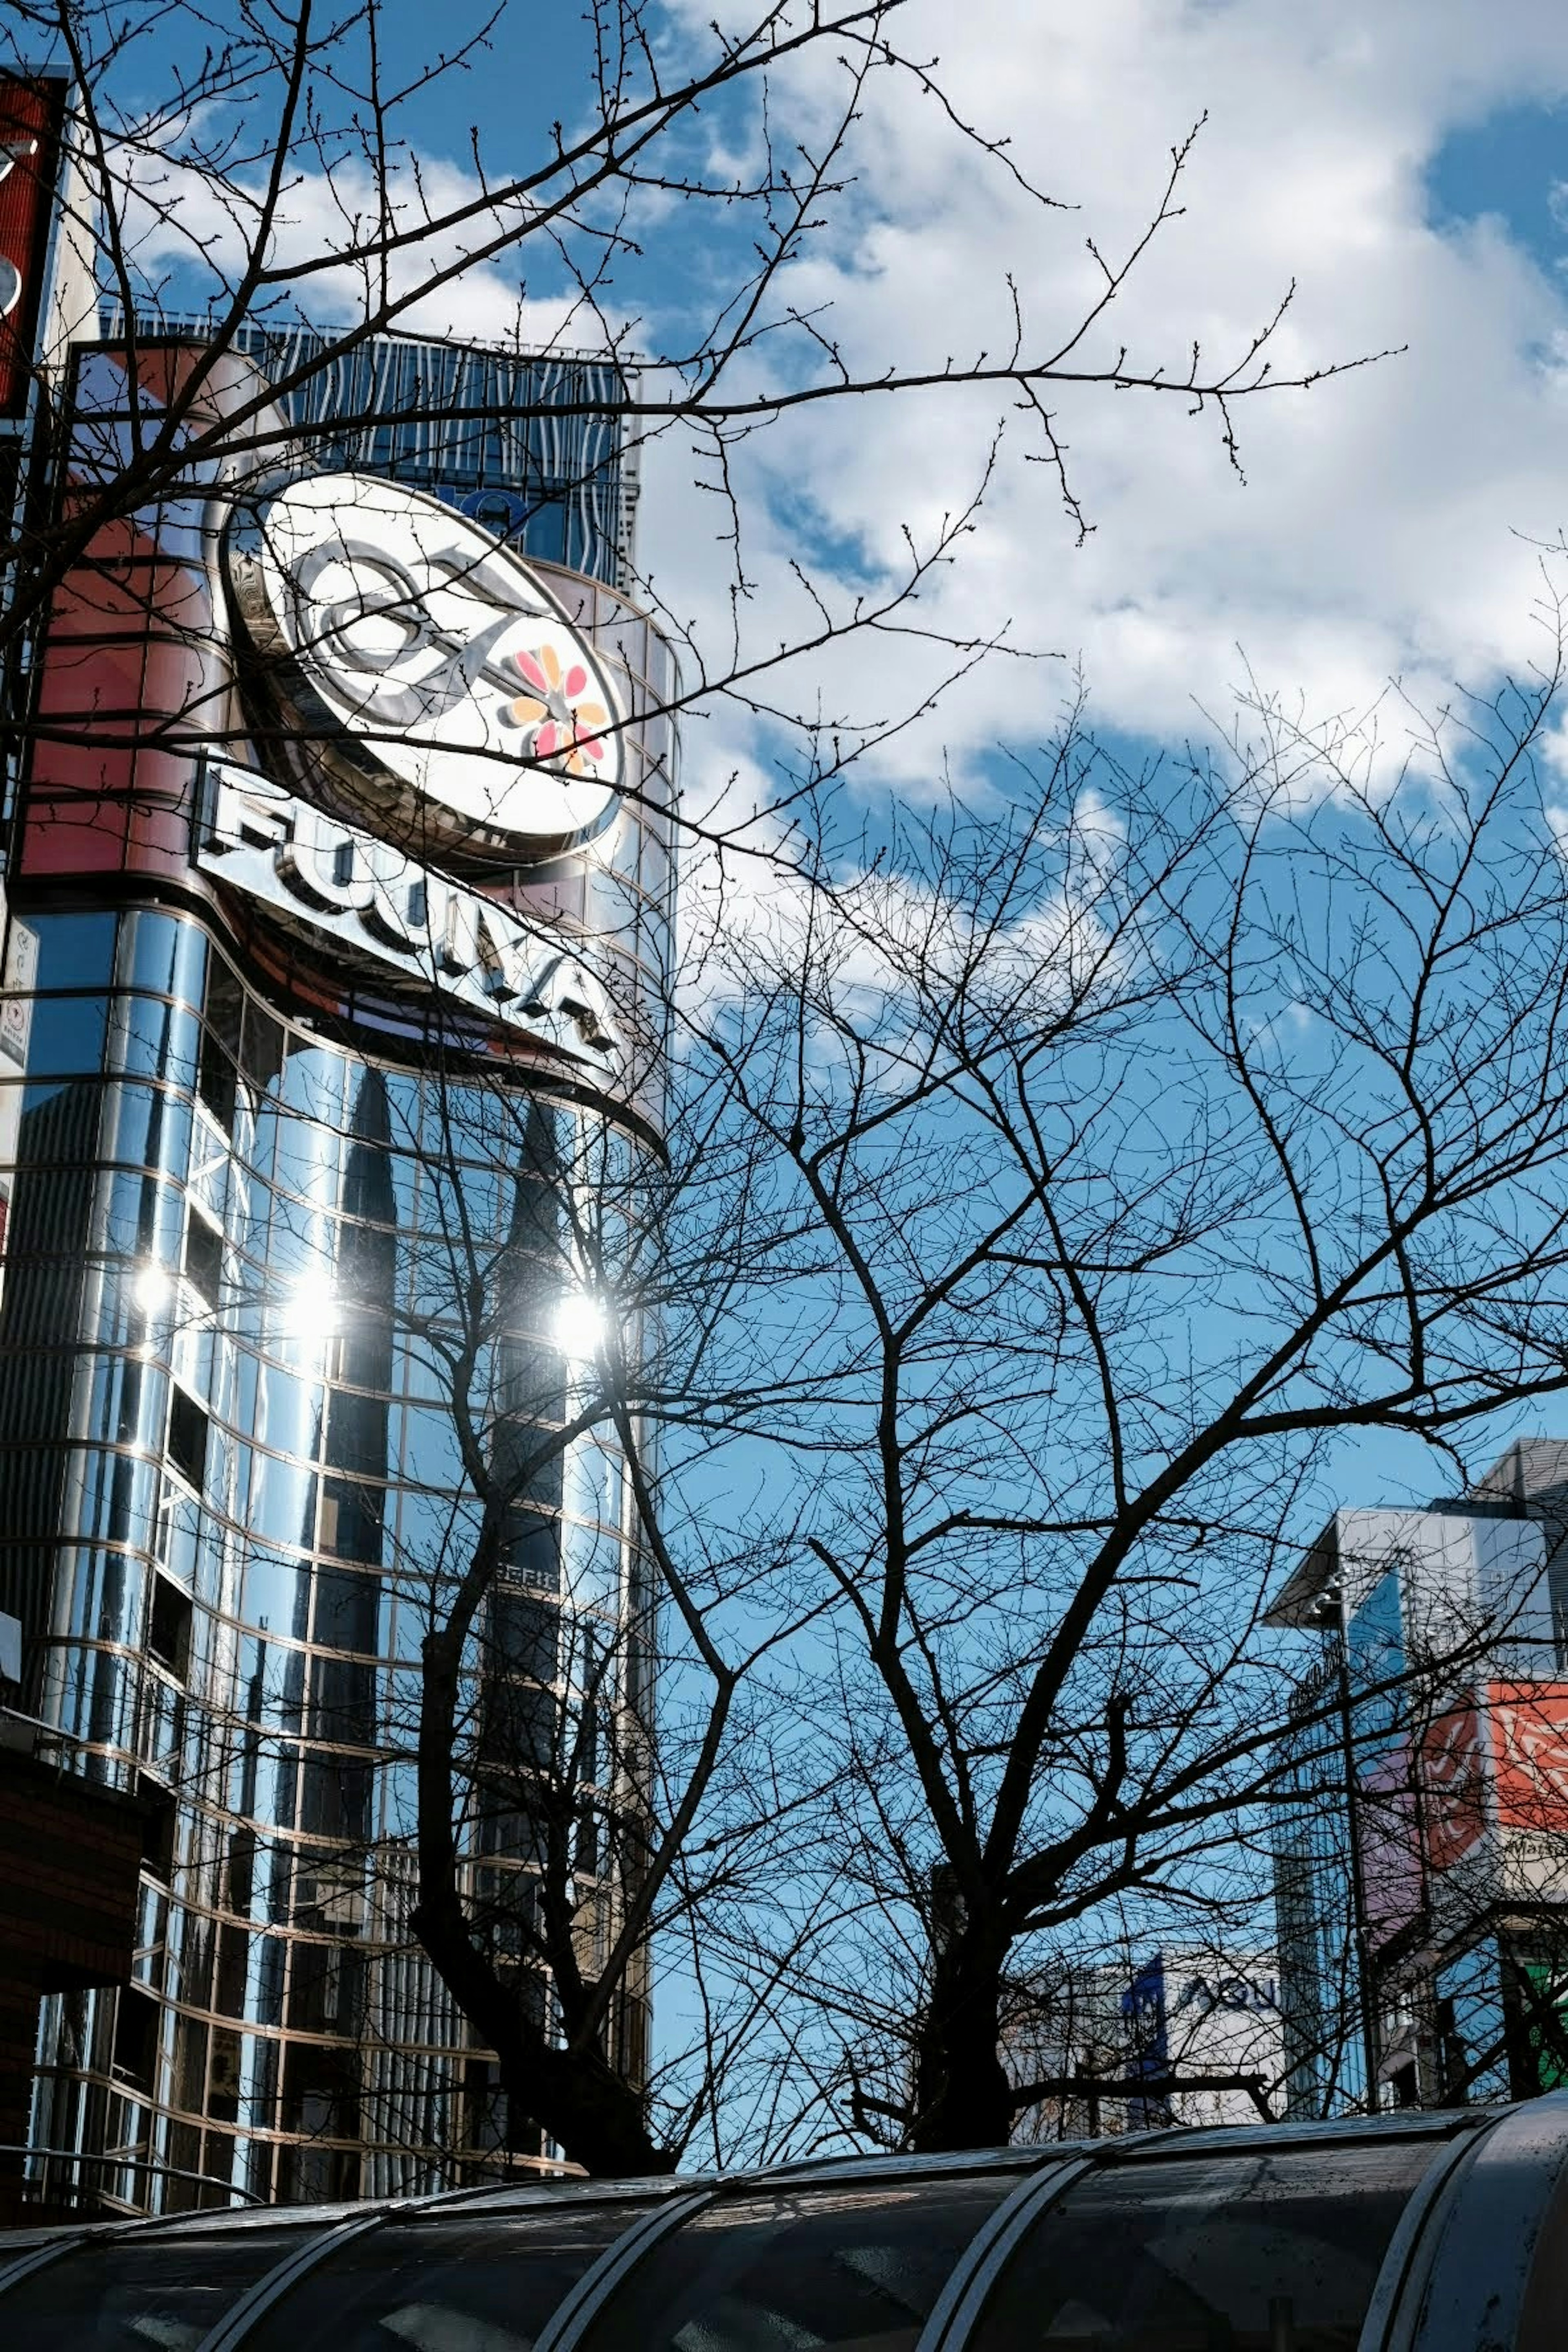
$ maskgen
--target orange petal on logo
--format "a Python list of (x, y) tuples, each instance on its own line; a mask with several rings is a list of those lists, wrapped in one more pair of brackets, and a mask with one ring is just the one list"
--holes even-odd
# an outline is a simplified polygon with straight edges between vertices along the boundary
[(552, 646), (547, 644), (537, 649), (537, 657), (542, 666), (552, 688), (559, 686), (561, 676), (561, 665), (559, 656)]
[(533, 724), (546, 717), (546, 706), (533, 697), (520, 697), (511, 703), (509, 714), (513, 722), (521, 726)]

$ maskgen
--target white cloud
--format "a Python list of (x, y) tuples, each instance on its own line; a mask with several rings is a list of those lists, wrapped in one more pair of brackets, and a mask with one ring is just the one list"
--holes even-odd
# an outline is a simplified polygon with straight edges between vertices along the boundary
[[(940, 58), (942, 84), (963, 115), (1007, 137), (1024, 176), (1081, 209), (1042, 214), (1001, 169), (983, 167), (910, 79), (875, 76), (862, 104), (852, 198), (791, 278), (795, 299), (825, 306), (851, 368), (867, 373), (1005, 347), (1016, 280), (1031, 352), (1058, 341), (1097, 280), (1085, 233), (1110, 253), (1137, 234), (1159, 192), (1170, 147), (1207, 110), (1175, 220), (1085, 350), (1179, 369), (1194, 335), (1210, 354), (1240, 352), (1293, 278), (1299, 290), (1274, 349), (1279, 373), (1402, 343), (1406, 355), (1305, 393), (1268, 394), (1237, 411), (1247, 484), (1230, 469), (1214, 416), (1190, 418), (1183, 400), (1065, 390), (1056, 408), (1075, 488), (1096, 529), (1080, 550), (1026, 420), (1014, 415), (990, 497), (953, 563), (926, 581), (914, 618), (921, 627), (1083, 660), (1102, 724), (1183, 736), (1249, 676), (1314, 719), (1373, 710), (1391, 677), (1422, 703), (1525, 669), (1541, 653), (1538, 536), (1568, 520), (1568, 301), (1561, 278), (1512, 246), (1498, 218), (1444, 227), (1428, 218), (1424, 175), (1448, 132), (1507, 103), (1551, 103), (1568, 94), (1568, 16), (1544, 0), (972, 0), (963, 11), (912, 0), (891, 21), (910, 55)], [(906, 527), (924, 544), (973, 492), (1005, 394), (940, 392), (802, 410), (735, 453), (748, 512), (746, 649), (767, 652), (815, 618), (788, 567), (805, 547), (821, 586), (841, 601), (900, 562)], [(1026, 748), (1050, 736), (1064, 688), (1062, 663), (988, 659), (879, 751), (877, 764), (913, 792), (1003, 739)], [(640, 551), (660, 593), (721, 669), (732, 614), (720, 513), (675, 438), (648, 453)], [(794, 707), (886, 723), (920, 709), (952, 666), (927, 636), (882, 633), (811, 656), (788, 683)], [(517, 327), (517, 276), (507, 261), (477, 268), (408, 320), (426, 331), (504, 337)], [(732, 707), (689, 731), (689, 775), (700, 799), (759, 751), (758, 731)], [(825, 56), (784, 78), (774, 130), (826, 121), (841, 71)], [(691, 236), (689, 215), (651, 206), (647, 282), (624, 275), (616, 296), (658, 339), (659, 238)], [(307, 178), (292, 191), (283, 246), (299, 254), (331, 250), (332, 207)], [(595, 330), (548, 302), (528, 309), (525, 333), (591, 341)], [(421, 169), (437, 205), (472, 185), (463, 166), (429, 159)], [(710, 134), (735, 169), (742, 125), (718, 113)], [(192, 191), (189, 226), (233, 238)], [(670, 19), (706, 22), (712, 0), (679, 0)]]
[[(800, 299), (831, 303), (834, 330), (858, 369), (997, 348), (1008, 339), (1005, 273), (1018, 278), (1030, 350), (1048, 345), (1093, 283), (1084, 230), (1110, 250), (1146, 216), (1171, 143), (1208, 110), (1176, 221), (1093, 344), (1177, 366), (1194, 333), (1211, 353), (1240, 350), (1293, 277), (1299, 291), (1275, 352), (1279, 373), (1399, 343), (1406, 355), (1308, 393), (1271, 394), (1237, 409), (1247, 485), (1230, 472), (1214, 422), (1140, 394), (1063, 394), (1058, 413), (1074, 479), (1096, 531), (1080, 551), (1017, 419), (997, 483), (960, 562), (922, 594), (921, 618), (966, 635), (1010, 628), (1015, 641), (1084, 659), (1101, 719), (1158, 733), (1190, 730), (1197, 705), (1223, 710), (1246, 663), (1267, 688), (1302, 693), (1309, 712), (1365, 710), (1396, 675), (1419, 700), (1523, 668), (1541, 654), (1538, 556), (1519, 534), (1552, 535), (1564, 514), (1566, 310), (1558, 280), (1510, 244), (1495, 218), (1445, 231), (1427, 218), (1423, 174), (1449, 131), (1508, 102), (1553, 100), (1568, 89), (1568, 18), (1538, 0), (1478, 10), (1466, 0), (1247, 1), (1247, 6), (1102, 0), (1090, 9), (976, 0), (961, 14), (915, 0), (897, 26), (912, 54), (941, 53), (943, 84), (969, 118), (1008, 132), (1021, 170), (1083, 211), (1042, 216), (1001, 173), (982, 171), (912, 86), (884, 76), (867, 98), (856, 235), (826, 242), (795, 276)], [(812, 505), (847, 541), (892, 564), (904, 523), (924, 531), (971, 488), (997, 398), (937, 394), (903, 402), (870, 400), (803, 415), (748, 446), (752, 489)], [(885, 757), (913, 786), (952, 751), (1045, 735), (1061, 691), (1060, 668), (991, 662)], [(677, 610), (700, 613), (715, 643), (724, 614), (705, 502), (693, 498), (670, 449), (650, 463), (643, 551)], [(809, 691), (873, 712), (913, 706), (935, 663), (918, 641), (881, 638), (813, 663)], [(778, 520), (753, 544), (756, 641), (776, 640), (798, 608), (784, 573), (790, 534)]]

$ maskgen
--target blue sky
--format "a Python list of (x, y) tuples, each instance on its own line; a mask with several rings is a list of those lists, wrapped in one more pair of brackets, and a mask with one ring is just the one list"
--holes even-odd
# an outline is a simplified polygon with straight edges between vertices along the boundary
[(1510, 239), (1532, 257), (1543, 270), (1560, 270), (1568, 260), (1568, 217), (1560, 191), (1568, 192), (1568, 108), (1517, 103), (1505, 104), (1478, 123), (1452, 131), (1435, 155), (1426, 174), (1433, 218), (1438, 225), (1466, 223), (1489, 214), (1502, 221)]

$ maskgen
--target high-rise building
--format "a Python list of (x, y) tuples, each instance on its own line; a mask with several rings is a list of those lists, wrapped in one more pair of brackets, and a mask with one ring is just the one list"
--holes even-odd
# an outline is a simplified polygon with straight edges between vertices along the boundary
[[(456, 1826), (465, 1895), (543, 2017), (553, 1996), (518, 1938), (540, 1867), (545, 1788), (571, 1792), (574, 1885), (588, 1965), (614, 1935), (647, 1735), (647, 1593), (626, 1452), (646, 1433), (584, 1407), (658, 1111), (672, 880), (672, 659), (625, 592), (635, 490), (613, 365), (382, 341), (303, 378), (311, 339), (249, 333), (218, 354), (191, 329), (114, 320), (74, 352), (56, 495), (69, 502), (196, 383), (179, 433), (199, 454), (130, 519), (103, 528), (55, 598), (34, 669), (33, 720), (11, 835), (0, 1116), (10, 1228), (0, 1300), (0, 1601), (26, 1628), (29, 1701), (67, 1770), (138, 1799), (147, 1823), (133, 1986), (52, 1992), (44, 2004), (33, 2125), (40, 2187), (132, 2209), (403, 2192), (549, 2158), (504, 2113), (492, 2070), (412, 1933), (423, 1644), (441, 1626), (462, 1630)], [(611, 2058), (636, 2079), (647, 2062), (647, 1983), (633, 1969), (605, 2028)], [(478, 1604), (461, 1596), (486, 1544)], [(614, 1347), (637, 1357), (630, 1309)]]
[(1469, 1494), (1421, 1509), (1340, 1510), (1276, 1596), (1269, 1622), (1318, 1635), (1323, 1651), (1293, 1692), (1291, 1728), (1279, 1759), (1275, 1878), (1289, 2110), (1299, 2116), (1533, 2095), (1568, 2081), (1568, 1682), (1563, 1681), (1568, 1448), (1543, 1442), (1513, 1448)]

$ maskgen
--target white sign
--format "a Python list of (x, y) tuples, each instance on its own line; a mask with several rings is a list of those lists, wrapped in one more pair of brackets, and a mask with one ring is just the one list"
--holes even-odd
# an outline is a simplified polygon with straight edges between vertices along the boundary
[[(33, 991), (37, 976), (38, 933), (19, 919), (11, 919), (5, 947), (4, 975), (0, 984), (0, 1052), (18, 1067), (26, 1067), (33, 1010)], [(6, 912), (4, 890), (0, 887), (0, 934), (6, 929)]]
[(263, 684), (293, 706), (295, 729), (329, 747), (335, 733), (347, 740), (351, 768), (370, 780), (381, 818), (401, 786), (451, 840), (535, 857), (562, 851), (597, 834), (615, 814), (622, 770), (621, 717), (603, 666), (531, 568), (482, 527), (427, 495), (369, 477), (342, 472), (296, 481), (265, 505), (254, 547), (243, 544), (250, 517), (236, 517), (227, 555), (237, 604), (266, 665)]
[(620, 1040), (604, 985), (558, 938), (481, 895), (427, 869), (360, 829), (329, 818), (253, 771), (210, 759), (204, 767), (195, 854), (198, 866), (336, 942), (546, 1043), (558, 1051), (605, 1069), (618, 1061)]

